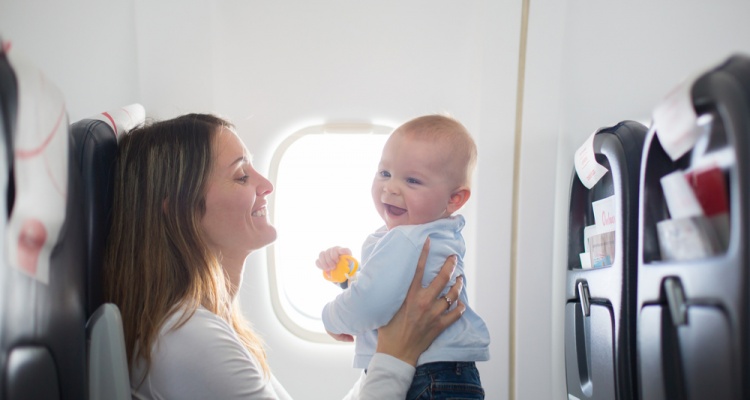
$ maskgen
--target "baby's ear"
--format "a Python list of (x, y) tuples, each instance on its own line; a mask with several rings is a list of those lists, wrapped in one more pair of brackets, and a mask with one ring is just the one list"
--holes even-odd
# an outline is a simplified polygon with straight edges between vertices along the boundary
[(452, 214), (461, 208), (468, 200), (470, 198), (471, 192), (470, 188), (463, 186), (454, 191), (451, 195), (448, 203), (447, 210), (450, 214)]

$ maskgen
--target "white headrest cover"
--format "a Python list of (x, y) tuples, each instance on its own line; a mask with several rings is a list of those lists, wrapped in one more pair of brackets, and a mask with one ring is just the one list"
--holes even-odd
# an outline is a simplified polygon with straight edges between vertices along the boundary
[(135, 127), (141, 124), (145, 121), (145, 110), (142, 105), (136, 103), (113, 110), (104, 112), (92, 117), (92, 119), (97, 119), (107, 123), (114, 132), (118, 140), (119, 141), (123, 134)]
[(9, 220), (6, 241), (7, 256), (10, 264), (43, 283), (47, 284), (49, 280), (49, 257), (57, 241), (65, 218), (68, 183), (68, 150), (69, 142), (68, 131), (69, 123), (62, 94), (54, 84), (46, 79), (44, 75), (14, 49), (7, 53), (18, 83), (18, 109), (16, 130), (13, 134), (14, 155), (15, 199), (13, 209)]

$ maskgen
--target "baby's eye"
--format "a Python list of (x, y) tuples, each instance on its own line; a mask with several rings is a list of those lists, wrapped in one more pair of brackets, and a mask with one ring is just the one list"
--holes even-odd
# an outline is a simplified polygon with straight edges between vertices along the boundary
[(382, 177), (387, 178), (391, 177), (391, 176), (390, 172), (386, 171), (380, 171), (379, 174)]
[(421, 184), (421, 181), (417, 180), (419, 179), (411, 178), (407, 178), (406, 180), (408, 184), (417, 184), (415, 185)]

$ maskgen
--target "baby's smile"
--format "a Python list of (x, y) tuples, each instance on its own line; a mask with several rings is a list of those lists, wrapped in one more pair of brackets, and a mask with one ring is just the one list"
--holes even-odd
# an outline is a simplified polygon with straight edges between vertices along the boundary
[(408, 210), (387, 204), (384, 204), (386, 212), (390, 215), (399, 216), (403, 215)]

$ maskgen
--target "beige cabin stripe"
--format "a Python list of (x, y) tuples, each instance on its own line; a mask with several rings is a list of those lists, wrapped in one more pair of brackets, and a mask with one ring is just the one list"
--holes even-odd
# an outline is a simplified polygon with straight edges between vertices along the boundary
[(515, 371), (516, 361), (516, 354), (515, 350), (516, 342), (516, 289), (518, 262), (518, 224), (520, 172), (520, 163), (522, 143), (522, 129), (525, 71), (529, 10), (530, 0), (522, 0), (522, 15), (519, 50), (518, 79), (517, 86), (514, 143), (513, 190), (511, 230), (511, 248), (509, 296), (510, 296), (509, 325), (509, 387), (508, 400), (515, 400), (516, 389), (515, 384), (516, 375)]

